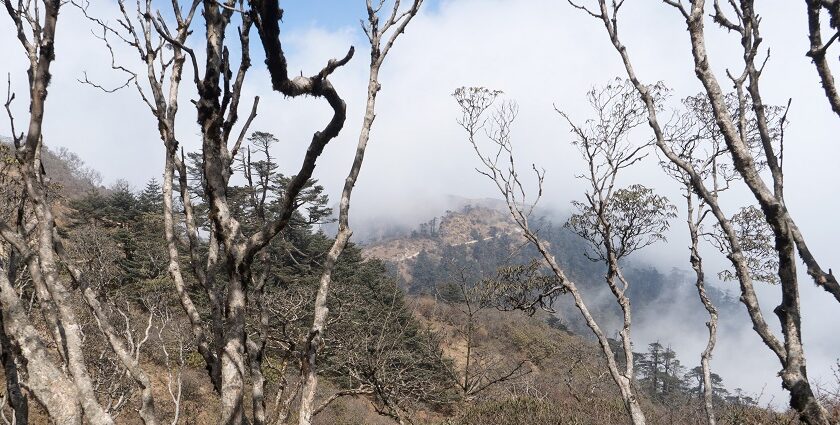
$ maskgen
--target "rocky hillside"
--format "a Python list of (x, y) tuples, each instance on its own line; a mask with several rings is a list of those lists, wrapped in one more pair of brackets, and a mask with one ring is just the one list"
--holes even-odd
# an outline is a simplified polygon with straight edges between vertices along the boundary
[[(87, 166), (81, 158), (76, 154), (63, 147), (54, 148), (44, 147), (41, 156), (43, 168), (47, 181), (56, 187), (63, 197), (72, 199), (78, 198), (95, 189), (104, 189), (100, 186), (102, 178), (97, 171)], [(12, 158), (15, 149), (10, 138), (0, 136), (0, 158)], [(4, 161), (4, 175), (15, 175), (14, 166), (11, 161)]]
[(427, 222), (419, 224), (418, 228), (410, 232), (406, 232), (393, 237), (370, 243), (364, 245), (365, 256), (378, 258), (396, 264), (404, 264), (414, 259), (423, 251), (439, 258), (446, 247), (457, 247), (466, 246), (498, 238), (503, 235), (512, 236), (518, 235), (521, 231), (510, 219), (506, 212), (499, 209), (488, 207), (467, 205), (459, 211), (448, 211), (440, 218), (435, 217)]
[[(521, 236), (521, 230), (510, 219), (505, 210), (488, 206), (475, 206), (467, 204), (458, 211), (448, 210), (442, 217), (435, 217), (428, 221), (420, 224), (417, 229), (398, 236), (363, 245), (363, 254), (369, 258), (379, 258), (390, 264), (409, 288), (419, 280), (434, 280), (435, 278), (424, 271), (429, 260), (438, 264), (445, 263), (447, 257), (454, 251), (464, 252), (478, 246), (493, 245), (504, 251), (514, 252), (526, 242)], [(486, 272), (493, 272), (495, 265), (490, 265)]]
[[(403, 280), (408, 291), (428, 294), (434, 292), (434, 287), (449, 279), (452, 271), (461, 268), (472, 269), (475, 278), (488, 277), (494, 274), (498, 267), (525, 263), (540, 256), (525, 240), (501, 201), (493, 203), (480, 199), (475, 206), (466, 201), (460, 209), (449, 209), (441, 215), (420, 223), (412, 230), (407, 230), (384, 239), (362, 244), (364, 255), (369, 258), (379, 258), (390, 264)], [(696, 293), (688, 272), (675, 268), (666, 273), (660, 272), (640, 254), (625, 265), (625, 273), (634, 283), (629, 294), (634, 302), (634, 308), (642, 318), (658, 305), (674, 305), (684, 301), (689, 307), (686, 311), (702, 321), (705, 313), (696, 301)], [(617, 318), (614, 303), (608, 295), (602, 281), (603, 271), (601, 264), (590, 262), (582, 253), (588, 248), (584, 242), (561, 225), (546, 218), (533, 219), (532, 226), (541, 228), (540, 233), (555, 257), (587, 295), (596, 309), (607, 315)], [(737, 303), (723, 292), (710, 288), (710, 294), (720, 309), (737, 308)], [(572, 326), (580, 325), (576, 314), (563, 314)], [(580, 327), (581, 332), (589, 333), (587, 329)]]
[[(490, 308), (479, 312), (471, 322), (465, 313), (468, 309), (449, 296), (446, 289), (464, 269), (474, 281), (492, 275), (498, 266), (524, 263), (538, 255), (526, 242), (504, 208), (497, 204), (473, 206), (468, 203), (457, 210), (447, 210), (443, 215), (418, 224), (415, 229), (362, 245), (365, 257), (384, 259), (398, 273), (416, 309), (416, 316), (437, 333), (445, 355), (457, 370), (464, 370), (469, 348), (488, 376), (502, 376), (521, 362), (526, 373), (518, 378), (504, 381), (473, 401), (443, 415), (443, 424), (487, 424), (625, 423), (626, 419), (610, 377), (605, 371), (603, 357), (570, 301), (562, 299), (555, 306), (557, 313), (528, 317), (518, 312), (500, 312)], [(671, 309), (678, 308), (682, 323), (703, 323), (705, 318), (688, 275), (674, 270), (663, 274), (641, 257), (625, 265), (625, 274), (634, 284), (630, 292), (635, 317), (634, 332), (659, 324), (662, 316), (674, 314)], [(555, 257), (583, 291), (591, 309), (612, 336), (621, 324), (614, 300), (606, 293), (602, 269), (582, 256), (585, 246), (579, 238), (547, 219), (535, 219), (532, 224), (539, 226)], [(703, 422), (696, 384), (692, 374), (696, 353), (685, 353), (683, 365), (677, 359), (673, 366), (654, 373), (665, 373), (674, 385), (666, 391), (655, 385), (641, 392), (650, 423), (686, 424)], [(738, 388), (729, 390), (721, 385), (718, 416), (722, 423), (796, 423), (792, 414), (775, 412), (760, 405), (760, 397), (747, 394)], [(645, 352), (663, 349), (659, 342), (636, 341), (639, 386), (644, 389), (651, 385), (644, 369), (658, 355)], [(739, 305), (724, 293), (710, 288), (710, 292), (720, 311), (730, 313)], [(467, 326), (473, 326), (472, 347), (465, 336)], [(669, 356), (677, 356), (666, 341), (662, 341)]]

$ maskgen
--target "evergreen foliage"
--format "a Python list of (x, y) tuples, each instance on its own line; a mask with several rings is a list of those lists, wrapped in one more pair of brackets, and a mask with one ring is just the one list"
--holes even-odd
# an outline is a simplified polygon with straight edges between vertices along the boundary
[[(328, 302), (332, 314), (320, 368), (338, 389), (355, 390), (361, 388), (377, 410), (399, 409), (407, 411), (422, 405), (443, 405), (451, 400), (449, 364), (441, 355), (438, 338), (415, 319), (401, 289), (382, 261), (364, 259), (359, 248), (352, 244), (346, 248), (333, 274), (335, 285)], [(106, 190), (91, 190), (84, 196), (71, 202), (70, 224), (65, 231), (70, 236), (72, 254), (96, 280), (95, 285), (111, 297), (135, 301), (142, 307), (147, 296), (164, 296), (172, 306), (177, 303), (167, 271), (168, 260), (164, 235), (162, 186), (156, 179), (150, 179), (141, 191), (135, 192), (127, 182), (119, 181)], [(312, 320), (313, 303), (324, 256), (334, 241), (317, 228), (332, 214), (323, 187), (313, 180), (307, 183), (301, 194), (298, 208), (286, 229), (265, 248), (264, 260), (253, 265), (254, 278), (264, 274), (266, 278), (262, 302), (269, 313), (268, 324), (271, 337), (265, 352), (266, 364), (274, 371), (267, 374), (269, 386), (287, 380), (286, 373), (293, 373)], [(268, 149), (277, 140), (268, 133), (256, 132), (250, 138), (243, 161), (234, 169), (244, 176), (243, 184), (232, 186), (229, 193), (231, 209), (248, 234), (280, 213), (280, 202), (290, 179), (278, 171)], [(256, 286), (251, 285), (249, 298), (251, 315), (247, 326), (258, 326)], [(209, 316), (207, 296), (191, 282), (193, 295), (205, 315)], [(200, 155), (189, 155), (191, 176), (200, 176)], [(208, 207), (203, 198), (193, 199), (195, 211), (206, 211)], [(186, 244), (184, 223), (177, 223), (176, 232)], [(205, 256), (208, 250), (206, 238), (199, 238)], [(217, 282), (224, 282), (224, 271), (218, 270)], [(200, 180), (191, 179), (190, 184), (200, 185)], [(188, 255), (183, 245), (181, 255)]]

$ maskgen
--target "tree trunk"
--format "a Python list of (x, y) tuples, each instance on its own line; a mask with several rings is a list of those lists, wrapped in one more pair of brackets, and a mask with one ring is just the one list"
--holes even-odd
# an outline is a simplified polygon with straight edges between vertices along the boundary
[[(323, 344), (323, 333), (329, 311), (327, 304), (327, 299), (332, 271), (352, 232), (346, 227), (341, 227), (333, 245), (330, 250), (324, 263), (324, 271), (321, 277), (315, 302), (313, 324), (308, 335), (304, 352), (305, 357), (302, 363), (302, 376), (304, 381), (301, 398), (301, 403), (299, 413), (299, 425), (311, 425), (315, 409), (314, 404), (318, 384), (317, 363), (317, 355)], [(346, 222), (339, 225), (346, 226)]]
[(15, 336), (13, 341), (25, 362), (27, 374), (27, 379), (24, 383), (28, 390), (45, 408), (50, 418), (59, 424), (81, 424), (82, 418), (82, 410), (73, 384), (63, 372), (56, 367), (51, 359), (46, 347), (37, 332), (26, 317), (24, 310), (14, 289), (9, 282), (6, 274), (3, 270), (0, 274), (0, 301), (2, 305), (3, 324), (5, 334)]
[[(200, 314), (187, 290), (180, 265), (180, 258), (175, 231), (176, 225), (174, 214), (173, 195), (173, 186), (175, 167), (176, 143), (169, 137), (165, 144), (166, 152), (163, 183), (163, 202), (164, 230), (169, 262), (168, 267), (168, 272), (173, 281), (179, 301), (188, 318), (197, 348), (204, 361), (212, 383), (217, 392), (220, 392), (221, 384), (220, 362), (218, 356), (210, 346)], [(181, 187), (182, 199), (188, 199), (189, 195), (185, 187)], [(185, 184), (186, 178), (180, 178), (181, 186)], [(195, 250), (191, 245), (191, 253)], [(214, 309), (212, 313), (217, 313)]]
[[(646, 425), (646, 419), (632, 388), (633, 376), (626, 376), (620, 372), (608, 339), (590, 312), (575, 284), (568, 279), (554, 258), (540, 240), (535, 237), (528, 228), (522, 228), (527, 236), (536, 247), (548, 264), (560, 282), (562, 282), (573, 297), (575, 305), (583, 317), (588, 327), (592, 330), (596, 337), (607, 362), (609, 373), (618, 387), (626, 409), (634, 425)], [(632, 355), (628, 360), (632, 363)]]
[(18, 361), (16, 361), (17, 356), (11, 343), (6, 333), (2, 315), (0, 313), (0, 360), (2, 360), (6, 383), (6, 389), (9, 399), (9, 404), (13, 411), (15, 422), (22, 425), (28, 424), (28, 399), (26, 395), (22, 393), (18, 373)]
[[(707, 344), (701, 355), (701, 367), (703, 383), (704, 410), (706, 414), (707, 424), (716, 425), (714, 410), (714, 390), (711, 375), (710, 362), (716, 341), (718, 313), (708, 296), (705, 289), (705, 276), (702, 261), (699, 250), (699, 233), (698, 224), (694, 219), (693, 194), (689, 185), (686, 195), (688, 223), (691, 243), (690, 252), (690, 263), (696, 275), (696, 285), (699, 297), (710, 318), (706, 325), (709, 331)], [(703, 215), (701, 210), (697, 215), (701, 222)]]
[[(247, 300), (241, 277), (235, 270), (229, 270), (228, 283), (225, 340), (221, 362), (222, 394), (222, 423), (233, 425), (244, 424), (248, 422), (245, 413), (244, 399), (245, 385), (244, 373), (246, 369), (245, 362), (245, 320)], [(235, 267), (229, 264), (228, 267)]]

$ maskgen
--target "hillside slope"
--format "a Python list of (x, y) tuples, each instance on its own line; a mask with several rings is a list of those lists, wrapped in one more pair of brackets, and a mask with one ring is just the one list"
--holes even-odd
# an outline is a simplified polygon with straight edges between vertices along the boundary
[[(472, 278), (476, 280), (494, 275), (498, 267), (526, 263), (540, 256), (521, 235), (521, 231), (510, 218), (507, 210), (499, 203), (489, 206), (473, 206), (467, 203), (459, 210), (448, 210), (442, 215), (419, 224), (415, 230), (398, 233), (388, 238), (363, 244), (363, 254), (369, 258), (379, 258), (390, 264), (402, 280), (407, 291), (416, 294), (432, 294), (439, 290), (439, 286), (452, 280), (460, 269), (469, 270)], [(618, 329), (620, 314), (603, 281), (604, 270), (601, 265), (588, 260), (583, 254), (587, 247), (584, 241), (561, 226), (544, 217), (533, 220), (532, 226), (538, 229), (556, 259), (582, 290), (592, 309), (605, 316), (608, 329)], [(629, 292), (635, 313), (642, 320), (657, 312), (662, 305), (684, 304), (687, 318), (701, 323), (706, 320), (706, 314), (698, 300), (689, 272), (674, 269), (665, 274), (646, 262), (643, 255), (625, 263), (625, 274), (633, 284)], [(559, 317), (578, 333), (589, 335), (589, 330), (574, 311), (568, 300), (560, 298)], [(740, 308), (736, 300), (714, 288), (708, 288), (710, 296), (721, 311), (729, 312)]]
[[(354, 361), (363, 366), (380, 356), (392, 359), (384, 375), (375, 375), (375, 380), (403, 383), (406, 361), (435, 365), (435, 374), (421, 375), (438, 395), (411, 404), (412, 423), (433, 425), (594, 424), (626, 423), (626, 414), (609, 375), (605, 373), (603, 355), (575, 320), (575, 312), (560, 305), (557, 316), (538, 311), (532, 318), (519, 312), (502, 312), (483, 307), (470, 311), (457, 297), (441, 296), (440, 287), (451, 281), (451, 266), (469, 267), (471, 279), (493, 271), (500, 265), (526, 261), (535, 255), (497, 202), (479, 202), (422, 223), (417, 229), (364, 245), (361, 254), (355, 245), (342, 257), (331, 302), (339, 320), (330, 324), (326, 339), (321, 401), (346, 388), (347, 373), (341, 368)], [(108, 278), (103, 296), (121, 301), (128, 317), (112, 314), (117, 322), (127, 324), (128, 332), (140, 336), (151, 310), (146, 302), (155, 300), (155, 310), (170, 312), (166, 324), (157, 323), (140, 359), (150, 377), (159, 412), (165, 417), (174, 416), (170, 378), (180, 375), (180, 424), (211, 424), (218, 414), (218, 399), (188, 335), (189, 331), (166, 275), (161, 247), (158, 212), (124, 200), (141, 195), (97, 188), (94, 176), (73, 154), (45, 155), (45, 168), (57, 193), (55, 208), (67, 220), (58, 220), (58, 227), (69, 227), (70, 248), (87, 262), (121, 278)], [(305, 334), (319, 256), (330, 246), (329, 237), (306, 228), (296, 237), (309, 254), (273, 271), (286, 285), (268, 288), (274, 302), (272, 336), (282, 337), (288, 332)], [(141, 424), (134, 412), (138, 403), (137, 389), (108, 354), (94, 321), (75, 292), (73, 304), (82, 320), (91, 358), (90, 367), (102, 399), (121, 403), (118, 423)], [(650, 424), (691, 424), (701, 422), (700, 403), (688, 380), (669, 390), (640, 391)], [(543, 220), (544, 235), (570, 274), (593, 294), (597, 294), (599, 270), (590, 263), (579, 261), (580, 242)], [(315, 418), (317, 424), (388, 424), (394, 421), (377, 413), (370, 396), (340, 398)], [(791, 414), (771, 412), (740, 396), (722, 395), (718, 399), (721, 423), (793, 423)], [(298, 376), (295, 363), (280, 373), (274, 364), (281, 359), (279, 346), (268, 352), (272, 364), (264, 369), (271, 392)], [(395, 351), (371, 352), (364, 338), (374, 341), (397, 334), (402, 338), (387, 339)], [(401, 292), (378, 259), (388, 262), (399, 274), (408, 294)], [(649, 270), (644, 282), (657, 286), (639, 295), (662, 290), (663, 278), (651, 278)], [(43, 414), (33, 400), (31, 423), (45, 423)], [(108, 206), (85, 212), (75, 209), (94, 200)], [(101, 250), (83, 249), (89, 236), (102, 242)], [(675, 368), (666, 372), (682, 382), (684, 370)], [(133, 213), (127, 220), (109, 220), (108, 215)], [(277, 326), (286, 314), (296, 315), (294, 321)], [(33, 315), (38, 330), (47, 333), (41, 319)], [(307, 274), (293, 272), (305, 259)], [(300, 300), (297, 311), (282, 302)], [(361, 342), (365, 352), (347, 348)], [(598, 313), (607, 318), (610, 312), (605, 308)], [(119, 205), (129, 205), (129, 211), (120, 211)], [(170, 345), (169, 358), (162, 348)], [(13, 171), (3, 175), (14, 180)]]

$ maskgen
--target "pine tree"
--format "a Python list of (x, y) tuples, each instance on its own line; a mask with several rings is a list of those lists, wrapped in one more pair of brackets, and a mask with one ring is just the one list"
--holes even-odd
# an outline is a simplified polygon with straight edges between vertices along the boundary
[(163, 200), (162, 187), (155, 178), (151, 178), (147, 183), (144, 189), (137, 197), (137, 205), (140, 212), (147, 213), (158, 213), (162, 211), (163, 205)]
[(125, 227), (133, 220), (138, 212), (137, 207), (137, 199), (131, 188), (130, 184), (126, 180), (119, 180), (109, 189), (110, 193), (108, 197), (108, 214), (111, 219), (116, 221), (120, 227)]
[(98, 190), (92, 190), (83, 197), (79, 199), (70, 200), (70, 205), (73, 210), (70, 215), (74, 222), (73, 225), (80, 225), (103, 220), (107, 214), (109, 199)]
[(412, 282), (411, 287), (411, 291), (415, 293), (432, 293), (438, 283), (437, 279), (439, 263), (432, 258), (427, 251), (423, 250), (416, 257), (411, 269)]

